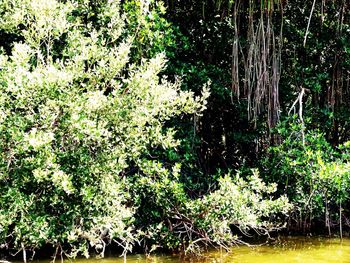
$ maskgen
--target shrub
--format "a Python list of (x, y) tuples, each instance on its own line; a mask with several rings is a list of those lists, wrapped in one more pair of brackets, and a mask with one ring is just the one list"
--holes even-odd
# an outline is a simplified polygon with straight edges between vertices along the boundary
[[(307, 129), (294, 118), (281, 123), (277, 128), (278, 136), (282, 139), (282, 143), (269, 149), (269, 156), (264, 160), (265, 172), (267, 170), (266, 179), (278, 183), (280, 193), (285, 193), (294, 205), (294, 213), (291, 217), (297, 221), (297, 227), (303, 229), (310, 228), (314, 219), (325, 218), (325, 224), (328, 228), (332, 225), (331, 220), (339, 211), (341, 218), (342, 203), (348, 202), (349, 196), (347, 191), (350, 182), (349, 173), (350, 175), (349, 156), (348, 152), (349, 146), (349, 142), (337, 147), (333, 146), (325, 139), (325, 135), (318, 130), (314, 129)], [(336, 208), (340, 206), (340, 210)]]
[(175, 131), (171, 128), (164, 128), (164, 123), (171, 118), (186, 113), (196, 113), (204, 108), (208, 90), (203, 89), (203, 97), (194, 97), (192, 93), (179, 91), (179, 82), (172, 83), (158, 76), (165, 66), (166, 61), (164, 55), (160, 54), (140, 64), (129, 63), (130, 52), (134, 39), (124, 30), (125, 16), (120, 10), (120, 1), (56, 1), (24, 0), (0, 2), (0, 30), (17, 36), (10, 51), (1, 50), (0, 63), (0, 153), (1, 157), (0, 174), (0, 242), (3, 247), (18, 249), (37, 249), (49, 243), (56, 247), (58, 252), (73, 256), (79, 253), (88, 256), (89, 247), (94, 247), (103, 255), (105, 245), (114, 240), (123, 247), (125, 252), (131, 250), (133, 244), (138, 237), (133, 225), (135, 208), (127, 191), (126, 176), (133, 176), (131, 169), (146, 169), (145, 178), (150, 175), (149, 167), (143, 167), (140, 160), (152, 147), (169, 148), (174, 147), (179, 143), (174, 138)]

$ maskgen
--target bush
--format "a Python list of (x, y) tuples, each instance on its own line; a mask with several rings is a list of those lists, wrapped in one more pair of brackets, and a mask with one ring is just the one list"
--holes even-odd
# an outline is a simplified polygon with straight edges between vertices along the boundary
[(188, 203), (186, 207), (189, 211), (189, 217), (193, 219), (194, 228), (199, 230), (197, 233), (197, 239), (190, 240), (188, 249), (199, 249), (197, 242), (205, 242), (214, 246), (221, 246), (227, 249), (235, 243), (239, 243), (241, 239), (231, 231), (234, 225), (245, 235), (250, 236), (249, 231), (253, 230), (257, 233), (266, 234), (270, 231), (282, 227), (282, 223), (291, 206), (285, 195), (275, 199), (271, 196), (277, 189), (277, 184), (266, 185), (261, 179), (257, 170), (252, 170), (252, 175), (245, 180), (238, 174), (233, 178), (229, 175), (219, 178), (219, 189), (199, 199)]
[(18, 249), (36, 249), (48, 244), (55, 246), (59, 252), (72, 256), (79, 254), (88, 255), (89, 248), (94, 247), (103, 255), (105, 245), (114, 240), (127, 251), (131, 250), (132, 245), (138, 237), (133, 225), (136, 206), (130, 199), (126, 177), (134, 176), (132, 169), (145, 169), (144, 179), (150, 175), (150, 167), (142, 167), (141, 156), (147, 155), (148, 149), (156, 147), (167, 149), (178, 145), (173, 128), (165, 129), (163, 124), (171, 118), (186, 113), (196, 113), (203, 109), (208, 92), (205, 88), (202, 97), (194, 97), (191, 92), (180, 92), (178, 82), (172, 83), (157, 76), (165, 67), (165, 57), (161, 54), (139, 64), (129, 63), (130, 51), (133, 45), (132, 39), (124, 29), (124, 15), (120, 10), (120, 1), (73, 1), (5, 0), (0, 3), (0, 30), (18, 36), (9, 52), (1, 51), (0, 62), (1, 103), (0, 108), (0, 153), (1, 157), (0, 176), (0, 242), (3, 247)]
[[(292, 207), (285, 195), (274, 199), (272, 195), (277, 190), (275, 184), (266, 185), (261, 179), (257, 170), (253, 170), (252, 175), (244, 180), (238, 173), (235, 177), (228, 174), (219, 179), (217, 190), (208, 193), (200, 198), (190, 199), (184, 194), (184, 186), (174, 180), (169, 180), (168, 176), (163, 178), (163, 182), (143, 178), (139, 180), (148, 181), (147, 186), (137, 192), (148, 198), (148, 202), (143, 202), (141, 206), (144, 213), (142, 217), (147, 217), (149, 224), (143, 228), (143, 234), (150, 253), (160, 247), (164, 249), (175, 250), (181, 249), (188, 253), (199, 253), (207, 247), (214, 247), (228, 249), (231, 245), (242, 243), (242, 238), (233, 232), (233, 228), (237, 228), (239, 233), (251, 237), (250, 232), (266, 235), (271, 231), (283, 228), (283, 223), (287, 214)], [(139, 216), (135, 218), (143, 218)]]
[(349, 142), (337, 147), (333, 146), (325, 139), (325, 135), (318, 130), (314, 129), (307, 129), (296, 120), (296, 118), (292, 118), (281, 123), (277, 129), (278, 135), (282, 140), (282, 144), (269, 148), (269, 156), (263, 161), (266, 173), (266, 179), (277, 183), (281, 193), (285, 193), (294, 205), (294, 213), (292, 217), (297, 223), (296, 227), (303, 229), (312, 227), (312, 223), (314, 219), (319, 220), (326, 217), (324, 224), (328, 227), (332, 226), (331, 217), (336, 217), (337, 213), (342, 211), (341, 206), (349, 201), (348, 188), (350, 184), (349, 146)]

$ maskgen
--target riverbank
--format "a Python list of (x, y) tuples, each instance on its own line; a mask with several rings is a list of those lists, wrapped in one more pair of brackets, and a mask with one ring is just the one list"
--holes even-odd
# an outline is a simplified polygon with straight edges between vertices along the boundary
[[(152, 262), (163, 263), (194, 262), (203, 263), (226, 262), (253, 263), (257, 262), (261, 263), (284, 262), (331, 262), (350, 262), (350, 238), (346, 238), (342, 240), (337, 238), (315, 237), (279, 237), (269, 243), (259, 245), (247, 246), (242, 246), (232, 247), (230, 251), (216, 250), (212, 250), (205, 253), (201, 256), (190, 256), (184, 257), (179, 255), (163, 254), (156, 254), (149, 256), (142, 254), (127, 255), (125, 260), (129, 263), (137, 263)], [(124, 258), (117, 255), (110, 254), (109, 256), (103, 259), (97, 259), (93, 258), (87, 259), (77, 259), (73, 261), (76, 263), (120, 263), (124, 262)], [(44, 259), (34, 259), (34, 262), (41, 263), (48, 263), (52, 260), (48, 258)], [(16, 263), (21, 261), (12, 261), (12, 263)], [(56, 261), (61, 261), (61, 259), (56, 259)], [(4, 261), (0, 261), (0, 263), (4, 263)]]

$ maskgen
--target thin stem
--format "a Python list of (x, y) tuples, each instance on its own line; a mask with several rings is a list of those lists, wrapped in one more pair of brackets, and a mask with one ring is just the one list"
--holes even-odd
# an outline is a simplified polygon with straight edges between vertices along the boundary
[(303, 46), (305, 47), (306, 46), (307, 36), (309, 32), (309, 29), (311, 21), (312, 16), (315, 8), (316, 0), (314, 0), (313, 3), (309, 18), (307, 27), (305, 35), (304, 40)]

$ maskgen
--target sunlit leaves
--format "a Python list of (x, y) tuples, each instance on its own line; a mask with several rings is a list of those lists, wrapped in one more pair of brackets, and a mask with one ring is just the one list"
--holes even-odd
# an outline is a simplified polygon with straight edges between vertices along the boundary
[[(205, 108), (205, 101), (210, 93), (205, 88), (202, 97), (195, 97), (192, 93), (179, 91), (180, 82), (173, 83), (159, 77), (167, 62), (163, 54), (137, 64), (129, 60), (134, 38), (124, 31), (125, 15), (121, 13), (119, 1), (101, 1), (92, 5), (85, 1), (46, 1), (8, 0), (1, 3), (0, 29), (18, 35), (22, 40), (15, 43), (8, 55), (2, 52), (0, 63), (0, 132), (1, 177), (0, 218), (0, 243), (17, 249), (22, 243), (29, 248), (37, 248), (49, 243), (55, 246), (69, 242), (68, 250), (73, 256), (79, 253), (88, 256), (89, 246), (94, 247), (103, 254), (103, 245), (116, 239), (126, 251), (131, 249), (133, 244), (138, 237), (133, 226), (135, 204), (126, 190), (126, 176), (135, 176), (127, 173), (127, 169), (135, 169), (139, 164), (145, 180), (153, 174), (168, 174), (168, 170), (159, 163), (159, 169), (153, 171), (151, 166), (144, 166), (138, 161), (153, 148), (169, 148), (177, 146), (174, 129), (165, 127), (165, 122), (175, 116), (198, 113)], [(178, 184), (169, 179), (163, 188)], [(13, 241), (7, 244), (7, 235), (13, 235)], [(176, 187), (181, 191), (181, 184)], [(147, 2), (140, 1), (146, 6)]]

